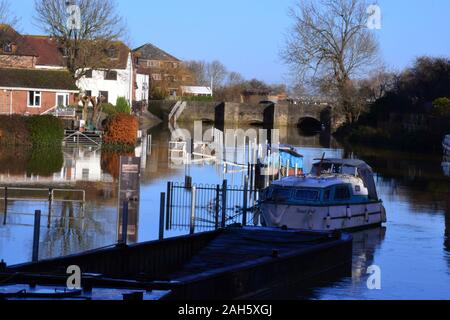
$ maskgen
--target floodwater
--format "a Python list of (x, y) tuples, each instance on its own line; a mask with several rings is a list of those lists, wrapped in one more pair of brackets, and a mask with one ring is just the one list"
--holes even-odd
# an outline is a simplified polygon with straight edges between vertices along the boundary
[[(352, 275), (330, 280), (323, 279), (306, 290), (296, 291), (295, 287), (268, 297), (275, 299), (450, 299), (450, 181), (447, 164), (438, 156), (400, 153), (384, 150), (349, 146), (343, 147), (326, 135), (302, 136), (296, 128), (280, 130), (280, 142), (298, 147), (298, 152), (305, 156), (305, 171), (309, 169), (313, 161), (325, 153), (327, 157), (356, 157), (367, 161), (376, 172), (377, 188), (388, 212), (388, 221), (384, 227), (355, 233)], [(8, 186), (8, 202), (5, 216), (4, 190), (0, 187), (0, 257), (9, 265), (31, 261), (33, 232), (34, 210), (42, 210), (40, 259), (60, 256), (113, 245), (118, 241), (120, 225), (117, 204), (119, 155), (91, 148), (72, 147), (59, 150), (29, 151), (4, 149), (0, 150), (0, 186)], [(182, 164), (173, 152), (169, 157), (169, 144), (171, 133), (167, 126), (162, 125), (149, 130), (150, 139), (148, 145), (137, 148), (136, 154), (143, 154), (139, 211), (131, 214), (127, 240), (132, 243), (158, 239), (159, 229), (160, 194), (167, 191), (167, 181), (183, 182), (186, 175), (191, 176), (195, 184), (216, 185), (227, 179), (230, 186), (241, 186), (248, 171), (237, 166), (218, 164), (212, 160), (198, 161), (189, 166)], [(369, 266), (377, 265), (381, 271), (381, 289), (369, 290), (367, 284)], [(165, 231), (165, 238), (189, 233), (189, 225), (180, 220)], [(54, 200), (49, 208), (48, 187), (64, 190), (56, 191)], [(208, 224), (203, 223), (196, 231), (208, 231)], [(77, 202), (83, 198), (83, 190), (86, 203)], [(192, 133), (194, 128), (185, 128)], [(79, 191), (67, 192), (66, 189)]]

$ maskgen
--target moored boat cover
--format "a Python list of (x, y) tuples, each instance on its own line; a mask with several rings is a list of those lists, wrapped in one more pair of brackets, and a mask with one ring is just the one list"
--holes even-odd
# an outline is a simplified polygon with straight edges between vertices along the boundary
[(360, 177), (363, 181), (365, 186), (368, 190), (369, 194), (369, 198), (373, 200), (379, 200), (374, 179), (373, 169), (366, 163), (364, 161), (355, 159), (324, 159), (324, 160), (314, 164), (311, 173), (312, 175), (319, 176), (325, 173), (336, 174), (348, 174)]

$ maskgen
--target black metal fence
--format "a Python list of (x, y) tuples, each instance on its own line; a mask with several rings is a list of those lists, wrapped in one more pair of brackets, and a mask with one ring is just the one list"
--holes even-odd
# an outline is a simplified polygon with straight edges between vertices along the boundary
[(259, 225), (258, 217), (257, 204), (259, 197), (259, 191), (249, 186), (248, 181), (242, 186), (229, 186), (226, 180), (220, 185), (209, 185), (185, 183), (175, 183), (169, 182), (167, 186), (167, 194), (163, 196), (161, 201), (165, 200), (165, 230), (184, 230), (189, 228), (190, 232), (212, 230), (225, 227), (232, 224), (253, 225)]

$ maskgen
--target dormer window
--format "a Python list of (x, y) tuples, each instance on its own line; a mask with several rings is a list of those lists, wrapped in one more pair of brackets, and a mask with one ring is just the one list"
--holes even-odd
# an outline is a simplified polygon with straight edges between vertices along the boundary
[(108, 57), (108, 58), (113, 59), (117, 59), (118, 57), (118, 51), (116, 47), (112, 46), (109, 48), (108, 48), (106, 53)]
[(12, 43), (8, 41), (9, 42), (7, 42), (3, 45), (3, 49), (4, 53), (12, 53), (13, 49), (13, 45)]

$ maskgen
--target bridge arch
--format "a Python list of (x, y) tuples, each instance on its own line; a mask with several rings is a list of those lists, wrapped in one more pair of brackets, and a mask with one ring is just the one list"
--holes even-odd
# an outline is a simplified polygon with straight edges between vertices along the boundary
[(298, 120), (297, 126), (300, 131), (301, 132), (306, 135), (314, 135), (322, 131), (323, 131), (323, 124), (320, 120), (315, 117), (305, 115)]

